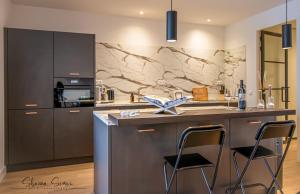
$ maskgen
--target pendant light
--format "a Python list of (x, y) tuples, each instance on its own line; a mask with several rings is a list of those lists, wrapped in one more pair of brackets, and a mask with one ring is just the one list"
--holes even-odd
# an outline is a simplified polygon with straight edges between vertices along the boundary
[(292, 47), (292, 25), (290, 24), (288, 24), (288, 4), (287, 0), (286, 1), (286, 22), (283, 26), (282, 24), (282, 48), (284, 49), (288, 49)]
[(171, 0), (171, 10), (169, 11), (167, 11), (167, 28), (166, 37), (168, 42), (176, 42), (177, 40), (177, 11), (173, 11), (173, 0)]

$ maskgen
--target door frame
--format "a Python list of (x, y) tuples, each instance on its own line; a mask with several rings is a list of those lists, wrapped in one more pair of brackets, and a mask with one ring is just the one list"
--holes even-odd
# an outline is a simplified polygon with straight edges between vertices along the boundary
[[(263, 82), (264, 82), (265, 65), (263, 65), (267, 62), (272, 63), (284, 64), (285, 66), (285, 81), (284, 86), (280, 88), (272, 88), (272, 90), (280, 90), (282, 91), (281, 95), (282, 102), (284, 102), (286, 110), (287, 109), (288, 109), (289, 98), (289, 94), (288, 75), (288, 59), (289, 55), (288, 53), (288, 49), (285, 49), (284, 52), (284, 62), (276, 61), (266, 61), (265, 58), (265, 36), (267, 35), (269, 36), (282, 37), (282, 34), (268, 31), (262, 30), (261, 33), (260, 38), (261, 46), (260, 51), (261, 49), (260, 61), (261, 77), (260, 83), (261, 85), (261, 89), (262, 91), (266, 91), (267, 89)], [(284, 99), (283, 96), (283, 91), (284, 93)], [(287, 115), (286, 118), (287, 120)]]

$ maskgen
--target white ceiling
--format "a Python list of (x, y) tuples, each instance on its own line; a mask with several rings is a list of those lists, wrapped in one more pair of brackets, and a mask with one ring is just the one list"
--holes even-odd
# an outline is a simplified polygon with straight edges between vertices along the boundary
[[(174, 9), (178, 11), (179, 20), (183, 22), (198, 23), (202, 24), (207, 23), (207, 19), (212, 19), (211, 25), (226, 25), (276, 6), (285, 2), (284, 0), (173, 0)], [(141, 17), (151, 19), (165, 19), (166, 12), (170, 7), (170, 0), (12, 0), (13, 3), (27, 5), (51, 8), (82, 11), (87, 12), (101, 14), (107, 14), (124, 16), (135, 17)], [(142, 9), (145, 13), (142, 17), (139, 13)]]

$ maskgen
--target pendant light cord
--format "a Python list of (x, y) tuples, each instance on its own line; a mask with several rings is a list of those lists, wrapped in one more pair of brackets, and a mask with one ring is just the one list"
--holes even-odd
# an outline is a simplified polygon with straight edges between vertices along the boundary
[(286, 25), (288, 22), (288, 4), (287, 0), (286, 1)]
[(173, 9), (173, 0), (171, 0), (171, 12)]

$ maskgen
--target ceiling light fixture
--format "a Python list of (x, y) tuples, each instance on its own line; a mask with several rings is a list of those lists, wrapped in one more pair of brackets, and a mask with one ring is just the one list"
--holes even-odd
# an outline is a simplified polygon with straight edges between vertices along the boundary
[(282, 48), (284, 49), (288, 49), (292, 47), (292, 25), (290, 24), (288, 24), (288, 4), (287, 0), (286, 1), (286, 22), (283, 26), (282, 24)]
[(140, 15), (144, 15), (144, 11), (141, 10), (139, 13)]
[(167, 28), (166, 37), (168, 42), (176, 42), (177, 40), (177, 11), (173, 11), (173, 0), (171, 0), (171, 10), (169, 11), (167, 11)]
[(211, 22), (211, 19), (207, 19), (207, 22)]

